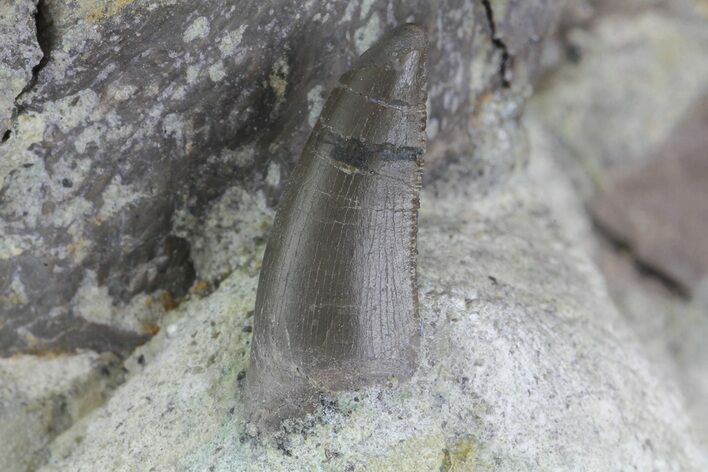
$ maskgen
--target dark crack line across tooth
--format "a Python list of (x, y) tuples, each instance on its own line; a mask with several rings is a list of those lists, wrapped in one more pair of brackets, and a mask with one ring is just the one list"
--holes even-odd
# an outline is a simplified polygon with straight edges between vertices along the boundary
[(337, 160), (328, 155), (323, 155), (315, 150), (314, 156), (332, 166), (338, 171), (348, 174), (354, 173), (366, 176), (371, 176), (373, 171), (373, 175), (379, 177), (389, 179), (412, 191), (418, 191), (419, 187), (414, 184), (407, 183), (399, 178), (374, 170), (361, 169), (349, 164)]
[(342, 83), (338, 84), (338, 88), (359, 96), (363, 98), (368, 102), (382, 107), (404, 112), (414, 111), (421, 112), (425, 111), (425, 105), (416, 106), (400, 100), (397, 100), (398, 103), (394, 103), (389, 101), (372, 97), (362, 92), (353, 89), (349, 86)]
[(390, 148), (392, 152), (400, 152), (398, 151), (409, 152), (412, 150), (422, 151), (423, 147), (415, 147), (399, 145), (387, 141), (378, 143), (376, 142), (371, 142), (361, 138), (353, 136), (345, 136), (336, 128), (320, 120), (319, 125), (321, 127), (327, 132), (346, 142), (356, 142), (366, 146), (373, 146), (371, 147), (379, 146), (383, 148)]

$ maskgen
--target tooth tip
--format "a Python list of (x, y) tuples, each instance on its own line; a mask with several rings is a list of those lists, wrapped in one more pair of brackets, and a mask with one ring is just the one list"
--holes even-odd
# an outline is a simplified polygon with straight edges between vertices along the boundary
[(375, 43), (372, 47), (365, 51), (355, 64), (353, 69), (376, 66), (395, 66), (404, 58), (415, 52), (419, 52), (419, 68), (425, 68), (425, 61), (424, 57), (427, 52), (427, 35), (424, 29), (417, 25), (412, 23), (408, 23), (398, 27), (386, 34)]
[(419, 147), (424, 138), (425, 118), (425, 106), (427, 95), (427, 35), (420, 26), (413, 24), (404, 24), (387, 33), (361, 55), (352, 68), (340, 78), (340, 88), (331, 94), (319, 119), (343, 136), (369, 143), (385, 143), (401, 146)]

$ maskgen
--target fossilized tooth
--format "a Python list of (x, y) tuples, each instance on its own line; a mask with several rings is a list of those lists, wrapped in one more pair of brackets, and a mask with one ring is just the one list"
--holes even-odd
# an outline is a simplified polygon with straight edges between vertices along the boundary
[(264, 256), (257, 293), (251, 358), (247, 378), (246, 415), (260, 426), (276, 426), (281, 419), (310, 411), (318, 393), (363, 387), (395, 377), (403, 381), (413, 375), (417, 362), (419, 327), (416, 275), (416, 233), (425, 139), (426, 107), (426, 35), (420, 27), (408, 23), (392, 31), (363, 54), (332, 92), (294, 170), (279, 207)]

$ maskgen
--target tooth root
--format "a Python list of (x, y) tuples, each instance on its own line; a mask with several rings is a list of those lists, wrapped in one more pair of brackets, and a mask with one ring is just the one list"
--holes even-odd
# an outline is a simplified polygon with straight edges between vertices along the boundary
[(273, 427), (286, 417), (301, 415), (311, 410), (317, 393), (359, 388), (395, 377), (403, 381), (411, 376), (417, 364), (419, 326), (416, 278), (416, 244), (418, 201), (425, 144), (426, 58), (426, 36), (416, 25), (403, 25), (386, 35), (359, 58), (352, 70), (343, 75), (337, 88), (332, 92), (291, 176), (279, 208), (266, 249), (257, 293), (251, 361), (247, 379), (247, 412), (258, 427)]

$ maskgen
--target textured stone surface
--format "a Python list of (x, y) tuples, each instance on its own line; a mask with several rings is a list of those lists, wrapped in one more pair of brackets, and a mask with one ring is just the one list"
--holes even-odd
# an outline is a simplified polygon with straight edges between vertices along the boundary
[(564, 42), (560, 47), (563, 51), (564, 65), (553, 73), (540, 87), (532, 105), (541, 121), (545, 124), (566, 172), (572, 175), (584, 198), (589, 198), (609, 184), (612, 176), (638, 165), (651, 158), (656, 147), (665, 141), (680, 121), (708, 91), (708, 62), (705, 58), (708, 50), (708, 21), (690, 1), (667, 2), (636, 1), (626, 10), (618, 7), (617, 2), (591, 2), (607, 16), (590, 16), (585, 25), (564, 31)]
[[(429, 102), (429, 181), (440, 180), (449, 168), (466, 177), (464, 186), (486, 190), (519, 164), (517, 117), (534, 71), (541, 39), (552, 27), (558, 10), (556, 0), (473, 2), (460, 0), (416, 1), (244, 1), (232, 6), (215, 1), (199, 2), (150, 0), (76, 1), (47, 0), (40, 5), (48, 60), (38, 73), (36, 84), (20, 98), (21, 113), (11, 122), (12, 134), (0, 147), (0, 236), (4, 244), (0, 257), (0, 354), (81, 347), (127, 352), (154, 331), (163, 313), (152, 300), (166, 290), (168, 300), (181, 298), (197, 278), (216, 283), (238, 264), (253, 265), (252, 251), (261, 230), (329, 90), (353, 59), (385, 31), (405, 21), (421, 22), (431, 37)], [(239, 214), (223, 224), (218, 219), (224, 206)], [(233, 224), (247, 212), (255, 211), (260, 218), (245, 217), (235, 233)], [(220, 249), (237, 247), (242, 254), (224, 256)]]
[[(589, 225), (581, 208), (612, 183), (616, 176), (631, 173), (661, 152), (660, 146), (688, 119), (705, 94), (708, 43), (705, 26), (708, 14), (706, 1), (637, 1), (627, 2), (574, 2), (574, 21), (562, 27), (561, 40), (553, 44), (551, 57), (561, 58), (561, 66), (553, 69), (529, 104), (525, 119), (532, 138), (532, 151), (550, 154), (565, 173), (570, 174), (575, 191), (562, 196), (558, 178), (550, 174), (549, 200), (560, 214), (575, 242), (594, 255), (600, 264), (610, 292), (622, 315), (635, 332), (658, 375), (679, 385), (689, 413), (704, 443), (708, 445), (708, 410), (704, 400), (708, 395), (708, 351), (704, 336), (708, 329), (708, 290), (699, 286), (689, 298), (668, 288), (652, 274), (637, 267), (633, 252), (612, 245)], [(701, 206), (700, 201), (693, 201), (690, 207)], [(675, 208), (677, 213), (687, 209)]]
[(0, 359), (0, 469), (4, 472), (21, 472), (35, 469), (47, 460), (50, 441), (84, 415), (105, 401), (109, 394), (125, 377), (120, 363), (115, 356), (90, 353), (82, 353), (77, 355), (52, 357), (18, 356), (7, 359)]
[[(532, 132), (529, 174), (508, 178), (510, 164), (526, 158), (524, 134), (516, 121), (519, 111), (514, 91), (481, 96), (470, 118), (475, 147), (444, 156), (444, 164), (426, 178), (421, 213), (420, 276), (423, 324), (423, 362), (412, 383), (324, 397), (315, 415), (275, 435), (253, 438), (243, 425), (243, 395), (256, 285), (264, 239), (272, 218), (271, 204), (288, 171), (281, 161), (270, 161), (253, 174), (269, 184), (255, 191), (237, 184), (211, 203), (202, 216), (181, 210), (173, 216), (174, 233), (188, 240), (197, 274), (232, 274), (216, 288), (198, 282), (182, 306), (164, 315), (161, 332), (125, 362), (131, 377), (105, 405), (53, 440), (48, 470), (182, 470), (405, 470), (706, 470), (705, 350), (705, 311), (699, 306), (649, 291), (631, 275), (614, 275), (605, 267), (609, 288), (623, 311), (616, 311), (588, 254), (597, 243), (577, 192), (591, 182), (604, 182), (611, 169), (602, 164), (595, 180), (577, 169), (578, 156), (597, 157), (598, 143), (583, 136), (584, 127), (565, 127), (564, 119), (582, 116), (586, 125), (599, 127), (607, 155), (622, 156), (627, 143), (613, 131), (648, 144), (630, 158), (640, 161), (655, 144), (661, 142), (683, 112), (663, 109), (670, 93), (683, 108), (699, 93), (698, 78), (662, 70), (661, 51), (669, 51), (688, 72), (701, 71), (701, 34), (694, 17), (682, 18), (643, 9), (608, 17), (610, 28), (593, 19), (590, 29), (571, 32), (571, 38), (583, 37), (585, 46), (560, 71), (571, 83), (552, 77), (533, 104), (526, 126)], [(93, 309), (95, 319), (125, 320), (137, 307), (112, 306), (97, 282), (82, 284), (81, 305)], [(615, 79), (631, 93), (613, 95), (613, 103), (630, 123), (607, 121), (602, 92), (612, 88)], [(652, 94), (633, 76), (612, 73), (619, 64), (636, 71), (647, 71), (672, 80), (652, 80)], [(301, 97), (314, 111), (321, 103), (324, 81)], [(692, 438), (681, 396), (685, 398), (689, 414), (704, 436), (702, 447)], [(657, 127), (633, 126), (653, 114), (667, 118)], [(473, 162), (487, 169), (494, 160), (505, 165), (478, 177)], [(256, 145), (232, 157), (248, 160), (260, 155)], [(614, 28), (631, 41), (613, 47)], [(115, 13), (118, 3), (106, 6), (90, 15)], [(439, 157), (444, 140), (433, 140)], [(566, 114), (546, 108), (563, 105)], [(597, 78), (612, 78), (595, 87)]]
[[(0, 51), (0, 139), (5, 140), (9, 139), (8, 129), (12, 126), (12, 117), (15, 111), (15, 100), (32, 81), (32, 71), (34, 67), (39, 65), (43, 55), (37, 40), (37, 33), (35, 23), (35, 13), (37, 0), (14, 0), (3, 3), (0, 9), (0, 42), (3, 46)], [(4, 164), (0, 162), (0, 169), (4, 169)]]
[(613, 299), (641, 341), (650, 361), (658, 373), (665, 378), (674, 380), (679, 385), (687, 410), (705, 450), (708, 443), (708, 403), (704, 400), (708, 395), (708, 351), (705, 341), (708, 337), (708, 306), (696, 300), (688, 300), (667, 289), (660, 282), (637, 272), (632, 254), (604, 244), (600, 252), (601, 268), (607, 280)]
[(668, 279), (686, 293), (691, 293), (703, 285), (708, 286), (708, 164), (708, 100), (704, 99), (695, 112), (688, 115), (660, 148), (649, 163), (617, 179), (606, 192), (599, 196), (593, 203), (592, 209), (596, 222), (615, 239), (628, 246), (640, 262)]
[[(603, 280), (585, 253), (569, 238), (563, 215), (548, 208), (546, 188), (549, 176), (557, 175), (551, 163), (538, 161), (542, 169), (517, 178), (483, 198), (471, 199), (456, 193), (439, 196), (428, 190), (422, 198), (419, 240), (420, 300), (423, 331), (421, 367), (410, 383), (325, 396), (314, 415), (273, 435), (251, 436), (243, 424), (243, 373), (247, 368), (256, 276), (236, 270), (209, 297), (185, 303), (169, 315), (168, 327), (134, 355), (147, 358), (147, 366), (120, 388), (106, 406), (61, 437), (47, 470), (76, 470), (154, 468), (158, 470), (438, 470), (453, 467), (484, 470), (616, 470), (700, 470), (708, 465), (690, 433), (690, 426), (672, 383), (655, 375), (635, 339), (608, 297)], [(574, 188), (560, 181), (559, 193)]]

